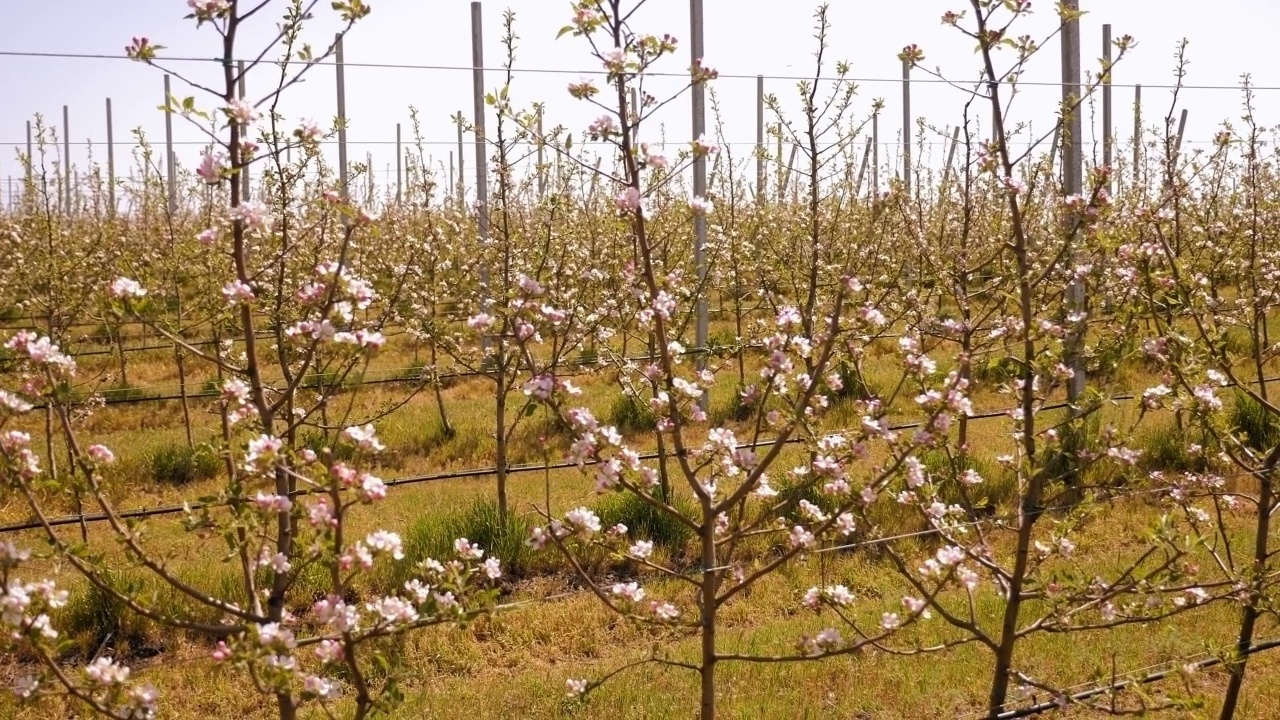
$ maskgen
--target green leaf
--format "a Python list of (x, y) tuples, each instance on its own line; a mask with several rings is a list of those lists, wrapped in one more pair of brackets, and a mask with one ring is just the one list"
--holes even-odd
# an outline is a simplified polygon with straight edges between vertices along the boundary
[(570, 33), (574, 31), (574, 27), (568, 25), (561, 28), (556, 35), (556, 39), (558, 39), (566, 34)]

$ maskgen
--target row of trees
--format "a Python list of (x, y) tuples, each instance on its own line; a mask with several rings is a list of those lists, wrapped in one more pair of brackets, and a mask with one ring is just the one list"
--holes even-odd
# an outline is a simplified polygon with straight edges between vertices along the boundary
[[(605, 527), (590, 508), (545, 508), (529, 543), (557, 549), (604, 605), (634, 621), (684, 629), (701, 639), (696, 659), (657, 650), (646, 660), (699, 674), (703, 720), (717, 716), (717, 670), (722, 663), (812, 661), (873, 648), (910, 655), (975, 643), (991, 653), (990, 717), (1008, 707), (1016, 684), (1063, 692), (1021, 670), (1018, 650), (1033, 636), (1150, 623), (1225, 601), (1242, 608), (1222, 717), (1235, 713), (1256, 628), (1273, 596), (1269, 535), (1280, 440), (1267, 387), (1274, 260), (1268, 192), (1273, 176), (1250, 111), (1243, 131), (1226, 126), (1214, 154), (1181, 163), (1167, 141), (1165, 186), (1110, 197), (1110, 168), (1094, 168), (1081, 196), (1060, 197), (1046, 165), (1009, 149), (1018, 130), (1003, 127), (1009, 80), (1035, 58), (1039, 44), (1014, 34), (1030, 3), (984, 0), (942, 19), (976, 47), (985, 67), (965, 108), (963, 159), (954, 177), (908, 197), (899, 187), (864, 203), (838, 162), (866, 124), (852, 116), (854, 97), (844, 64), (829, 61), (827, 8), (818, 9), (815, 80), (799, 83), (803, 114), (777, 123), (801, 147), (804, 203), (753, 204), (730, 157), (708, 197), (690, 196), (682, 175), (720, 150), (706, 137), (667, 157), (649, 137), (661, 101), (645, 92), (645, 78), (682, 49), (672, 37), (633, 28), (622, 0), (579, 1), (565, 32), (604, 67), (604, 81), (570, 84), (569, 95), (601, 110), (585, 134), (615, 148), (612, 173), (584, 164), (565, 127), (539, 132), (536, 111), (516, 104), (514, 14), (505, 15), (505, 83), (490, 94), (492, 199), (467, 218), (437, 200), (431, 177), (418, 178), (425, 203), (373, 217), (335, 185), (316, 144), (327, 132), (280, 116), (278, 99), (335, 49), (313, 50), (302, 37), (316, 2), (287, 2), (273, 62), (245, 69), (280, 72), (276, 89), (255, 101), (238, 96), (237, 31), (267, 5), (200, 0), (189, 19), (223, 38), (224, 74), (205, 102), (173, 99), (169, 111), (210, 133), (198, 210), (173, 213), (156, 186), (131, 218), (65, 219), (36, 187), (3, 230), (10, 257), (47, 259), (6, 275), (4, 290), (44, 323), (7, 339), (14, 382), (0, 393), (0, 453), (8, 488), (42, 524), (51, 555), (143, 618), (217, 640), (215, 659), (234, 666), (289, 719), (309, 702), (361, 718), (395, 704), (396, 685), (377, 680), (378, 640), (502, 610), (500, 563), (462, 537), (453, 558), (427, 561), (401, 589), (352, 602), (365, 576), (404, 557), (400, 535), (384, 528), (353, 538), (350, 516), (384, 497), (375, 415), (358, 418), (330, 385), (308, 386), (308, 376), (348, 377), (373, 363), (394, 324), (428, 347), (427, 380), (446, 362), (483, 373), (493, 384), (497, 508), (506, 515), (507, 445), (526, 418), (545, 412), (570, 434), (569, 453), (604, 493), (623, 493), (690, 531), (697, 561), (694, 572), (661, 561), (630, 527)], [(234, 598), (205, 592), (174, 571), (112, 504), (102, 480), (116, 453), (83, 437), (77, 362), (65, 353), (74, 321), (140, 321), (173, 345), (180, 379), (195, 365), (220, 386), (218, 442), (226, 479), (217, 503), (183, 518), (193, 532), (223, 535), (240, 572)], [(824, 546), (877, 543), (911, 591), (873, 613), (844, 586), (815, 587), (799, 601), (832, 622), (785, 653), (757, 656), (725, 651), (717, 636), (722, 611), (771, 574)], [(69, 694), (105, 716), (150, 717), (157, 695), (109, 658), (72, 670), (61, 664), (52, 617), (68, 595), (24, 569), (30, 550), (3, 545), (5, 648), (34, 661), (17, 689), (24, 698)], [(1106, 578), (1073, 573), (1074, 534), (1116, 496), (1142, 493), (1164, 506), (1158, 523)], [(582, 405), (567, 366), (583, 351), (614, 361), (619, 390), (652, 416), (652, 429), (629, 437)], [(104, 514), (126, 558), (106, 561), (48, 524), (51, 487)], [(980, 465), (968, 438), (975, 393), (984, 387), (1007, 399), (1013, 432), (995, 467)], [(1171, 412), (1184, 465), (1152, 473), (1128, 443), (1141, 423)], [(726, 353), (710, 354), (690, 344), (698, 299), (716, 295), (734, 329)], [(531, 142), (558, 155), (564, 172), (540, 204), (513, 169)], [(1134, 363), (1160, 375), (1131, 417), (1107, 415), (1108, 393)], [(588, 569), (600, 547), (643, 568), (640, 578), (674, 578), (658, 596), (639, 582), (601, 583)], [(173, 589), (186, 603), (179, 609), (130, 596), (109, 579), (122, 562)], [(928, 557), (915, 557), (893, 546), (889, 518), (909, 519), (933, 534)], [(326, 592), (304, 627), (290, 617), (304, 572), (322, 572)], [(996, 473), (1012, 477), (1011, 515), (983, 521)], [(696, 216), (709, 223), (706, 276), (693, 264), (689, 227)], [(1059, 402), (1081, 356), (1094, 388), (1064, 410)], [(726, 420), (709, 414), (705, 397), (722, 382), (739, 398)], [(266, 191), (249, 202), (235, 178), (257, 164)], [(924, 647), (909, 628), (926, 620), (947, 626), (942, 641)], [(970, 113), (995, 116), (997, 141), (969, 134)], [(349, 30), (370, 8), (358, 0), (332, 4)], [(35, 403), (45, 403), (43, 455), (29, 433)], [(159, 46), (135, 38), (130, 56), (160, 66)], [(977, 605), (993, 595), (1002, 603), (998, 624), (979, 622)], [(689, 86), (712, 82), (716, 72), (694, 57)], [(1087, 286), (1087, 306), (1071, 306), (1063, 293), (1074, 282)], [(856, 426), (834, 431), (828, 416), (842, 403)], [(451, 427), (439, 383), (430, 384), (444, 429)], [(1252, 523), (1249, 549), (1240, 555), (1240, 516)], [(567, 682), (573, 696), (597, 687), (590, 678)], [(117, 243), (123, 229), (161, 243)], [(775, 538), (778, 551), (758, 554), (757, 538)], [(326, 437), (321, 451), (303, 442), (308, 430)], [(907, 430), (893, 424), (905, 412), (919, 420)], [(594, 204), (591, 183), (609, 200)]]

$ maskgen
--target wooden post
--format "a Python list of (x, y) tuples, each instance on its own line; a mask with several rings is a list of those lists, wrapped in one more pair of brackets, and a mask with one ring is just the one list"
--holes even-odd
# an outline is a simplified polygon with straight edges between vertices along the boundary
[(106, 98), (107, 177), (108, 201), (108, 216), (113, 217), (117, 209), (116, 186), (114, 156), (114, 145), (112, 103), (111, 98)]
[[(250, 168), (242, 153), (241, 158), (243, 166), (240, 170), (241, 196), (242, 202), (247, 202), (250, 197)], [(239, 99), (243, 102), (247, 102), (247, 86), (245, 64), (242, 60), (237, 62), (238, 83), (237, 81)], [(249, 141), (248, 135), (249, 127), (247, 123), (241, 125), (240, 134), (242, 142)]]
[[(1078, 18), (1073, 17), (1064, 22), (1062, 30), (1062, 73), (1063, 131), (1061, 136), (1063, 176), (1063, 194), (1068, 197), (1081, 195), (1083, 191), (1083, 154), (1081, 108), (1081, 72), (1080, 27)], [(1067, 388), (1067, 401), (1074, 405), (1085, 391), (1085, 373), (1080, 351), (1083, 340), (1083, 331), (1075, 329), (1067, 350), (1068, 366), (1074, 371)], [(1084, 284), (1078, 280), (1073, 280), (1068, 287), (1067, 298), (1071, 312), (1083, 312), (1085, 305)], [(1064, 0), (1064, 5), (1068, 11), (1078, 11), (1078, 0)], [(1070, 239), (1074, 250), (1077, 237)]]
[(1188, 116), (1188, 109), (1184, 108), (1181, 112), (1175, 144), (1174, 151), (1175, 158), (1179, 157), (1184, 136), (1185, 128)]
[(903, 97), (902, 168), (902, 177), (904, 192), (908, 198), (911, 194), (912, 146), (912, 119), (910, 97), (910, 76), (911, 64), (910, 60), (905, 59), (902, 61)]
[[(487, 244), (489, 237), (489, 221), (486, 150), (485, 118), (486, 112), (484, 81), (483, 39), (482, 22), (482, 3), (475, 0), (470, 4), (471, 14), (473, 86), (474, 137), (477, 229), (478, 233), (478, 245), (482, 247)], [(482, 264), (479, 269), (482, 292), (487, 292), (490, 280), (490, 269)], [(487, 351), (490, 339), (485, 335), (482, 340), (482, 348)]]
[(33, 180), (34, 163), (33, 156), (33, 135), (31, 121), (26, 121), (26, 156), (27, 160), (25, 170), (25, 182), (28, 187), (32, 186)]
[(787, 190), (790, 186), (791, 180), (799, 149), (799, 145), (792, 143), (789, 158), (780, 186), (780, 198), (785, 199)]
[(336, 102), (337, 106), (338, 136), (338, 156), (340, 189), (343, 200), (349, 200), (349, 179), (346, 116), (345, 85), (345, 73), (343, 43), (343, 35), (339, 33), (335, 37)]
[(949, 181), (955, 154), (958, 143), (961, 128), (957, 125), (953, 130), (952, 136), (950, 140), (949, 147), (944, 168), (943, 179), (943, 186)]
[(757, 75), (757, 105), (756, 119), (757, 123), (756, 134), (756, 203), (763, 203), (765, 198), (766, 182), (764, 163), (765, 152), (764, 143), (765, 132), (764, 111), (764, 75)]
[(457, 112), (456, 121), (457, 143), (458, 169), (458, 176), (457, 185), (455, 189), (458, 204), (461, 208), (465, 201), (465, 154), (463, 149), (464, 143), (464, 137), (462, 122), (464, 117), (461, 110)]
[(780, 123), (776, 126), (778, 133), (776, 139), (776, 161), (778, 165), (776, 176), (777, 202), (780, 204), (785, 201), (785, 190), (784, 186), (785, 172), (785, 167), (782, 160), (783, 152), (782, 127)]
[(546, 189), (546, 179), (544, 129), (543, 125), (544, 117), (544, 107), (540, 104), (537, 111), (536, 122), (537, 143), (536, 148), (536, 163), (537, 191), (539, 200), (545, 199)]
[[(1059, 148), (1062, 131), (1060, 126), (1056, 126), (1054, 130), (1048, 155), (1047, 177), (1052, 177), (1059, 152)], [(1062, 184), (1061, 178), (1058, 183)]]
[[(1103, 155), (1103, 164), (1110, 172), (1113, 158), (1112, 82), (1111, 72), (1112, 58), (1112, 29), (1110, 24), (1103, 24), (1103, 82), (1102, 89)], [(1108, 180), (1108, 193), (1112, 190), (1113, 186), (1112, 182)]]
[(166, 112), (165, 117), (165, 141), (166, 145), (165, 156), (167, 167), (167, 183), (168, 211), (171, 216), (176, 213), (177, 205), (176, 170), (174, 159), (172, 114), (173, 108), (170, 107), (171, 87), (170, 75), (164, 74), (163, 79)]
[[(696, 364), (699, 370), (705, 368), (707, 359), (704, 352), (707, 345), (709, 331), (708, 308), (705, 286), (707, 267), (705, 248), (707, 233), (706, 215), (698, 214), (694, 218), (694, 258), (699, 288), (695, 308), (696, 317), (695, 346), (699, 352)], [(702, 0), (690, 0), (691, 65), (700, 65), (704, 55), (704, 21)], [(692, 136), (696, 139), (701, 139), (705, 131), (705, 85), (698, 81), (691, 89)], [(702, 199), (707, 193), (707, 172), (705, 155), (698, 155), (693, 162), (693, 195)], [(704, 391), (698, 399), (699, 407), (705, 411), (708, 407), (709, 393)]]
[(641, 110), (638, 92), (634, 86), (629, 89), (630, 113), (630, 117), (629, 122), (631, 126), (631, 143), (633, 147), (638, 147), (639, 141), (639, 129), (638, 125), (641, 115)]
[(70, 215), (72, 207), (72, 165), (70, 153), (69, 132), (69, 107), (65, 104), (62, 108), (63, 120), (63, 193), (63, 213)]
[(872, 150), (873, 140), (868, 136), (862, 157), (860, 168), (858, 172), (854, 189), (854, 196), (857, 197), (860, 193), (861, 188)]
[(873, 143), (872, 158), (872, 194), (873, 198), (878, 195), (880, 187), (879, 180), (880, 158), (880, 144), (878, 126), (878, 121), (879, 111), (877, 110), (873, 113), (872, 122), (872, 139)]
[(1141, 96), (1142, 84), (1135, 84), (1134, 101), (1134, 121), (1133, 146), (1132, 150), (1133, 156), (1132, 178), (1131, 185), (1135, 188), (1139, 187), (1141, 175), (1142, 127)]

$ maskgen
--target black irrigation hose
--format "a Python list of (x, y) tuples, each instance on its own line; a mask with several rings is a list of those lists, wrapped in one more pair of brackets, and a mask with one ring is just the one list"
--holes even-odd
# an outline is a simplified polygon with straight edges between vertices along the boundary
[[(1140, 678), (1118, 682), (1084, 691), (1067, 696), (1068, 704), (1087, 700), (1116, 691), (1121, 691), (1133, 686), (1150, 684), (1161, 681), (1177, 673), (1179, 669), (1171, 668), (1162, 671), (1151, 673)], [(1000, 720), (1028, 717), (1060, 709), (1061, 705), (1057, 700), (1038, 703), (1027, 707), (1000, 713), (996, 717)], [(1280, 640), (1272, 640), (1266, 642), (1255, 644), (1238, 653), (1242, 656), (1248, 656), (1280, 647)], [(1220, 657), (1213, 657), (1192, 664), (1197, 669), (1203, 669), (1224, 663)]]
[[(491, 466), (447, 472), (402, 477), (384, 481), (385, 486), (395, 487), (458, 479), (481, 477), (497, 474), (497, 466)], [(0, 534), (41, 528), (46, 525), (56, 526), (105, 521), (110, 518), (104, 512), (88, 515), (72, 515), (49, 519), (43, 522), (37, 520), (0, 525)], [(115, 513), (117, 519), (132, 519), (174, 514), (195, 510), (229, 506), (229, 502), (212, 503), (188, 503)], [(578, 466), (577, 462), (559, 462), (555, 463), (534, 463), (510, 465), (505, 469), (508, 474), (519, 474), (538, 471), (570, 469)], [(971, 420), (991, 419), (1008, 415), (1014, 409), (1004, 409), (966, 416)], [(739, 443), (738, 448), (749, 448), (766, 446), (776, 442), (776, 437), (749, 443)], [(920, 427), (923, 421), (914, 421), (890, 426), (890, 430), (902, 430)], [(299, 497), (328, 491), (314, 490), (297, 490), (289, 497)], [(656, 450), (638, 454), (641, 460), (657, 459), (660, 455)], [(1040, 411), (1048, 411), (1070, 407), (1067, 402), (1042, 407)], [(791, 444), (803, 442), (805, 438), (791, 438), (784, 442)], [(596, 461), (587, 461), (586, 465), (595, 465)]]
[[(403, 477), (384, 481), (387, 488), (450, 480), (490, 476), (498, 473), (495, 466)], [(56, 526), (106, 521), (110, 518), (105, 512), (88, 515), (77, 515), (0, 525), (0, 535), (20, 531)], [(202, 509), (229, 506), (229, 502), (212, 503), (190, 503), (114, 513), (117, 519), (132, 519), (174, 514)], [(508, 465), (506, 469), (507, 474), (519, 474), (538, 471), (570, 469), (578, 466), (576, 462)], [(965, 416), (969, 420), (983, 420), (1007, 416), (1020, 408), (1006, 408)], [(1037, 413), (1070, 408), (1070, 402), (1061, 402), (1039, 407)], [(903, 430), (921, 427), (922, 420), (891, 425), (890, 430)], [(749, 448), (766, 446), (776, 442), (775, 438), (740, 444), (736, 447)], [(291, 498), (326, 492), (318, 490), (300, 490), (290, 493)], [(656, 459), (660, 456), (656, 450), (638, 454), (641, 460)], [(1108, 400), (1134, 400), (1141, 396), (1134, 394), (1112, 396)], [(803, 443), (804, 438), (790, 438), (785, 444)], [(1263, 378), (1264, 383), (1280, 380), (1279, 378)], [(595, 465), (596, 461), (588, 461), (585, 465)], [(697, 351), (685, 351), (689, 354)], [(382, 382), (393, 382), (389, 379)]]
[[(165, 350), (173, 350), (174, 343), (159, 345), (149, 345), (119, 348), (115, 347), (97, 350), (88, 350), (66, 354), (73, 359), (96, 356), (114, 356), (120, 353), (134, 353)], [(114, 340), (98, 335), (85, 335), (73, 341), (86, 341), (91, 344), (100, 345), (114, 344)], [(208, 347), (219, 343), (212, 340), (184, 341), (184, 344), (193, 347)], [(465, 320), (464, 313), (444, 313), (446, 321), (460, 323)], [(409, 334), (409, 330), (393, 329), (383, 332), (384, 337), (393, 337)], [(30, 329), (35, 326), (0, 326), (0, 333)], [(271, 330), (263, 330), (255, 334), (256, 338), (271, 340), (277, 337)], [(729, 313), (732, 308), (709, 308), (709, 314), (714, 315)], [(767, 308), (762, 305), (750, 308), (744, 308), (743, 314), (750, 314)], [(77, 327), (94, 325), (94, 323), (76, 323), (68, 327)], [(119, 325), (144, 322), (142, 321), (124, 321)], [(227, 339), (239, 342), (240, 334)]]
[[(116, 355), (122, 351), (118, 346), (106, 349), (81, 351), (65, 354), (74, 359), (91, 356)], [(162, 345), (128, 346), (122, 349), (124, 353), (131, 353), (173, 349), (176, 343), (170, 342)], [(87, 344), (102, 345), (114, 345), (114, 341), (107, 339), (101, 342), (103, 336), (82, 336), (72, 342), (88, 340)], [(220, 344), (216, 340), (196, 340), (190, 341), (184, 340), (182, 344), (193, 347), (205, 347)], [(270, 330), (263, 330), (255, 333), (255, 339), (271, 340), (277, 336)], [(392, 337), (407, 334), (408, 330), (393, 330), (382, 334), (386, 337)], [(242, 342), (243, 335), (235, 334), (226, 339), (235, 342)], [(27, 328), (0, 328), (0, 331), (9, 330), (21, 330)]]
[[(23, 317), (8, 319), (0, 322), (14, 322), (25, 323), (20, 325), (0, 325), (0, 332), (16, 331), (32, 329), (38, 329), (38, 325), (46, 323), (48, 318), (40, 317)], [(439, 311), (435, 314), (445, 320), (459, 322), (464, 321), (468, 317), (464, 311)], [(107, 326), (107, 321), (78, 321), (65, 325), (69, 328)], [(138, 325), (148, 325), (148, 321), (124, 319), (118, 320), (113, 319), (110, 324), (117, 326)], [(735, 308), (721, 306), (717, 308), (708, 308), (708, 313), (714, 315), (731, 313)], [(770, 308), (766, 305), (757, 302), (756, 306), (743, 308), (744, 313), (751, 313)], [(270, 319), (266, 314), (257, 314), (254, 319)], [(438, 304), (460, 304), (460, 301), (442, 301)], [(268, 332), (264, 337), (272, 337)]]
[[(182, 399), (193, 400), (220, 397), (220, 392), (201, 391), (192, 393), (171, 395), (119, 396), (115, 397), (103, 395), (103, 404), (111, 405), (181, 400)], [(382, 378), (363, 380), (357, 383), (352, 383), (350, 387), (398, 383), (418, 383), (424, 379), (420, 376), (414, 378), (395, 375), (415, 368), (404, 368), (406, 369), (385, 371), (391, 376)], [(440, 373), (435, 376), (441, 380), (446, 380), (484, 376), (490, 374), (482, 371), (458, 371), (460, 372)], [(299, 385), (299, 389), (341, 389), (342, 385), (336, 382), (331, 385), (324, 382), (304, 382)], [(46, 407), (46, 403), (34, 404), (33, 409), (42, 409)], [(574, 364), (584, 365), (593, 364), (576, 360)]]
[[(459, 479), (482, 477), (497, 474), (496, 466), (402, 477), (384, 481), (387, 488)], [(83, 523), (107, 521), (110, 517), (105, 513), (97, 513), (89, 515), (64, 516), (43, 521), (31, 521), (0, 525), (0, 535), (12, 532), (42, 528), (46, 526), (60, 526)], [(229, 502), (211, 503), (189, 503), (116, 513), (117, 519), (132, 519), (174, 514), (195, 510), (228, 506)], [(506, 469), (507, 474), (521, 474), (530, 472), (576, 468), (578, 463), (563, 461), (555, 463), (533, 463), (509, 465)], [(299, 497), (328, 491), (307, 489), (293, 492), (290, 497)], [(774, 438), (741, 445), (739, 447), (757, 447), (773, 443)], [(649, 451), (638, 455), (643, 460), (659, 458), (658, 451)], [(794, 438), (787, 441), (788, 444), (802, 441)], [(596, 461), (587, 461), (587, 465), (595, 465)]]
[[(180, 400), (184, 399), (200, 399), (220, 396), (220, 392), (205, 391), (173, 395), (111, 395), (110, 393), (120, 393), (119, 389), (103, 390), (103, 403), (108, 405)], [(363, 380), (351, 384), (351, 387), (392, 383), (410, 383), (422, 381), (421, 371), (418, 376), (408, 377), (403, 375), (418, 368), (409, 367), (380, 371), (391, 376), (370, 380)], [(436, 374), (438, 379), (454, 379), (487, 376), (491, 373), (481, 370), (479, 371), (459, 371)], [(614, 364), (606, 361), (578, 359), (565, 361), (563, 365), (571, 367), (583, 367), (595, 365), (609, 365)], [(326, 383), (310, 381), (300, 385), (301, 390), (327, 387)], [(645, 355), (625, 358), (624, 361), (653, 361), (656, 357)], [(159, 387), (173, 387), (176, 383), (128, 389), (137, 392)], [(731, 346), (708, 348), (707, 353), (712, 354), (725, 350), (734, 350)], [(745, 344), (742, 349), (757, 349), (763, 346), (757, 343)], [(692, 355), (699, 354), (699, 350), (686, 350), (682, 355)], [(326, 373), (320, 377), (336, 377), (339, 373)], [(42, 403), (32, 406), (36, 409), (43, 409), (47, 404)], [(425, 371), (425, 365), (421, 370)]]

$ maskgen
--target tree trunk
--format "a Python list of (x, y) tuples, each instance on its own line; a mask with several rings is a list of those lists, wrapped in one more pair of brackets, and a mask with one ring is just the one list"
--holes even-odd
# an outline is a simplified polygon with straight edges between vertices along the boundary
[(498, 350), (496, 406), (495, 415), (495, 470), (498, 513), (501, 521), (506, 522), (508, 510), (507, 485), (507, 454), (506, 407), (507, 381), (505, 364), (500, 343)]
[(123, 387), (128, 387), (126, 351), (123, 334), (118, 331), (112, 331), (109, 322), (107, 325), (110, 338), (118, 351), (118, 363), (120, 374), (120, 385)]
[(1264, 611), (1259, 607), (1262, 597), (1269, 546), (1268, 539), (1272, 499), (1272, 479), (1274, 468), (1274, 458), (1268, 458), (1272, 461), (1260, 476), (1260, 484), (1254, 555), (1248, 602), (1243, 610), (1239, 635), (1234, 655), (1226, 665), (1231, 677), (1224, 698), (1219, 720), (1228, 720), (1234, 717), (1247, 668), (1247, 651), (1251, 648), (1256, 622)]
[(701, 618), (701, 655), (700, 674), (701, 698), (699, 720), (713, 720), (716, 716), (715, 676), (717, 663), (716, 618), (717, 609), (718, 571), (708, 571), (717, 565), (715, 518), (709, 511), (710, 505), (708, 501), (704, 501), (701, 562), (704, 569), (700, 594)]
[(194, 447), (193, 434), (187, 391), (185, 368), (184, 354), (179, 345), (174, 345), (176, 362), (178, 373), (180, 395), (182, 407), (186, 440), (189, 447)]
[(446, 439), (453, 437), (454, 430), (448, 418), (442, 392), (442, 384), (437, 367), (437, 350), (435, 342), (430, 340), (430, 371), (434, 389), (434, 394), (440, 419), (442, 437)]

